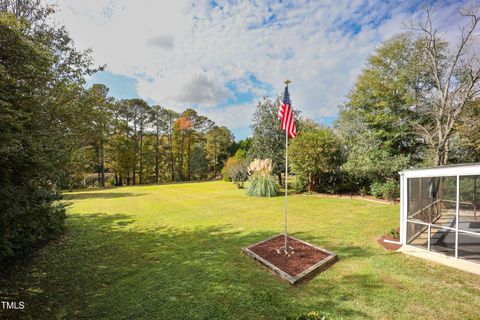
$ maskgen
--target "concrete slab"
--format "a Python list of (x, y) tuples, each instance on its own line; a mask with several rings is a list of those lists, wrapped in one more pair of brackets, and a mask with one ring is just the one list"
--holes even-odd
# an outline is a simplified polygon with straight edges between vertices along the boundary
[(408, 245), (403, 245), (398, 251), (409, 255), (427, 260), (445, 265), (464, 271), (480, 275), (480, 264), (475, 262), (468, 261), (461, 259), (455, 259), (454, 257), (450, 257), (443, 254), (430, 251), (420, 248)]

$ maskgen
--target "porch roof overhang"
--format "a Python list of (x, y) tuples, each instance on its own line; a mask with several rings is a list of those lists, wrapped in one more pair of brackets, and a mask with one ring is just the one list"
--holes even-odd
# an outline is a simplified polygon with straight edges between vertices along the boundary
[(400, 176), (407, 178), (435, 177), (465, 175), (465, 176), (474, 175), (480, 175), (480, 163), (472, 163), (468, 164), (464, 164), (450, 165), (428, 168), (408, 169), (399, 172)]

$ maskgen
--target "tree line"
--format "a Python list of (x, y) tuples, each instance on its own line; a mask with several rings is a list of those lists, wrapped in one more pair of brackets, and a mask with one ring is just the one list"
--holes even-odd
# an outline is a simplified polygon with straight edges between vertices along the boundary
[[(116, 100), (108, 96), (108, 88), (100, 84), (95, 84), (84, 92), (80, 98), (82, 106), (82, 112), (77, 122), (80, 131), (76, 159), (63, 184), (71, 188), (95, 185), (101, 187), (154, 183), (197, 180), (217, 177), (224, 161), (234, 143), (234, 136), (227, 127), (216, 125), (213, 121), (191, 109), (179, 113), (158, 105), (149, 106), (143, 99), (132, 99)], [(87, 172), (95, 173), (88, 178)]]

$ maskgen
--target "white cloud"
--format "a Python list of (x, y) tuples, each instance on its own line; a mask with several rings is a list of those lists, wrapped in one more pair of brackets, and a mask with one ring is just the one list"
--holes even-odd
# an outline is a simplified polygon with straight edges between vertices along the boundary
[(159, 35), (148, 40), (148, 44), (152, 46), (170, 50), (173, 49), (174, 43), (174, 39), (172, 35)]
[[(392, 4), (382, 2), (346, 1), (300, 1), (292, 4), (240, 1), (236, 3), (217, 1), (219, 5), (212, 8), (209, 1), (195, 1), (195, 5), (185, 1), (93, 0), (84, 1), (63, 0), (58, 2), (59, 10), (57, 21), (67, 26), (80, 48), (92, 47), (97, 64), (107, 64), (110, 72), (137, 78), (140, 96), (179, 110), (191, 105), (196, 105), (219, 123), (233, 126), (237, 123), (248, 123), (254, 103), (217, 107), (219, 103), (233, 97), (233, 92), (226, 85), (232, 82), (238, 92), (248, 92), (257, 98), (267, 94), (272, 95), (283, 92), (283, 79), (292, 79), (291, 92), (295, 107), (301, 109), (304, 115), (317, 118), (334, 116), (338, 111), (337, 106), (342, 103), (368, 57), (381, 42), (395, 34), (406, 30), (405, 24), (419, 13), (411, 11), (407, 2)], [(451, 4), (438, 8), (437, 20), (452, 23), (458, 4)], [(252, 81), (249, 75), (254, 75), (262, 85)], [(353, 32), (357, 26), (361, 28), (358, 33)]]
[(140, 78), (137, 89), (140, 96), (149, 98), (161, 104), (172, 106), (173, 109), (181, 110), (185, 109), (185, 105), (198, 104), (202, 106), (213, 106), (228, 98), (232, 97), (232, 92), (225, 87), (215, 76), (213, 72), (205, 72), (198, 68), (185, 68), (179, 73), (168, 77), (160, 75), (152, 80)]
[(251, 120), (255, 107), (256, 103), (250, 103), (246, 104), (232, 105), (222, 108), (200, 108), (200, 113), (208, 117), (217, 123), (226, 126), (231, 129), (241, 128), (250, 125)]

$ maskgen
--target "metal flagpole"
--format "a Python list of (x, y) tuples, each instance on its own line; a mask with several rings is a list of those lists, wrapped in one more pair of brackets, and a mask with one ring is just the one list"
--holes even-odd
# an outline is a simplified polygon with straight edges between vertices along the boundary
[[(287, 227), (288, 217), (288, 131), (289, 130), (285, 129), (285, 209), (284, 224), (285, 222), (284, 231), (284, 251), (288, 256), (287, 243), (288, 231)], [(288, 85), (291, 81), (287, 79), (285, 83), (288, 88)]]
[(285, 144), (286, 148), (285, 159), (285, 215), (284, 220), (285, 218), (284, 235), (284, 248), (285, 254), (288, 254), (287, 247), (287, 238), (288, 234), (287, 232), (288, 212), (288, 133), (286, 129), (285, 131)]

